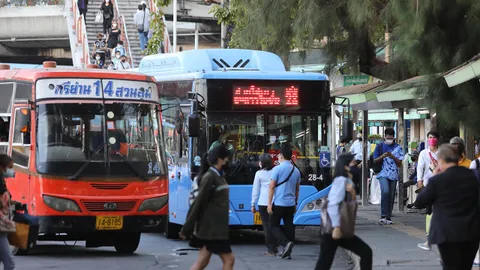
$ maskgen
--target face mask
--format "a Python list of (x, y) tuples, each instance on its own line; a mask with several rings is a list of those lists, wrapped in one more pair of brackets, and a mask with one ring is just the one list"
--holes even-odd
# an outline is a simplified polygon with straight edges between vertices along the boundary
[(102, 58), (100, 57), (96, 57), (96, 60), (100, 60)]
[(106, 3), (109, 3), (111, 1), (107, 0), (106, 1)]
[(13, 169), (11, 168), (7, 168), (7, 170), (3, 173), (4, 177), (11, 178), (9, 177), (14, 177), (15, 174)]
[(389, 145), (393, 144), (394, 140), (392, 139), (385, 139), (385, 144)]
[(438, 142), (438, 139), (436, 138), (432, 138), (428, 139), (428, 144), (431, 146), (437, 146)]

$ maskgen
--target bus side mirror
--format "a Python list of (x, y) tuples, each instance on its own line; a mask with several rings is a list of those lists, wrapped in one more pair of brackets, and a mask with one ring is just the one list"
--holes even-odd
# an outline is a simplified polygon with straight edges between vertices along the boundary
[(342, 126), (342, 139), (345, 139), (349, 141), (353, 139), (353, 121), (348, 119), (344, 119), (344, 122)]
[(19, 117), (18, 117), (14, 120), (17, 122), (15, 126), (20, 127), (20, 132), (24, 134), (29, 133), (30, 131), (30, 109), (25, 108), (21, 108), (20, 111)]
[(197, 114), (190, 114), (188, 117), (188, 127), (189, 137), (200, 137), (201, 125), (201, 119), (199, 115)]

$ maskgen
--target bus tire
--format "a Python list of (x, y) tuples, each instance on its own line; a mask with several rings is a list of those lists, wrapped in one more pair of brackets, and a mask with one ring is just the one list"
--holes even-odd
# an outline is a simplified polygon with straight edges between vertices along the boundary
[(167, 239), (177, 239), (179, 238), (179, 234), (181, 229), (181, 226), (177, 224), (169, 222), (168, 222), (166, 226), (166, 228), (165, 235)]
[(139, 245), (141, 236), (141, 233), (128, 233), (124, 235), (123, 234), (119, 237), (119, 241), (114, 245), (115, 249), (118, 253), (129, 254), (130, 254), (134, 253), (137, 249)]

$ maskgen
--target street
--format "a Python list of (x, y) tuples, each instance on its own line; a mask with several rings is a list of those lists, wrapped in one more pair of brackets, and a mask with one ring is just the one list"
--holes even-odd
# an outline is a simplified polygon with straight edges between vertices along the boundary
[[(121, 255), (117, 253), (110, 247), (91, 249), (84, 248), (84, 242), (79, 242), (73, 247), (74, 242), (40, 242), (36, 250), (26, 256), (16, 256), (16, 269), (24, 270), (57, 269), (79, 270), (90, 269), (114, 270), (121, 269), (149, 270), (156, 269), (189, 269), (197, 257), (197, 251), (189, 248), (187, 242), (176, 240), (169, 240), (160, 234), (143, 234), (140, 246), (134, 255)], [(232, 233), (231, 241), (236, 258), (235, 269), (241, 270), (252, 269), (313, 269), (317, 258), (319, 249), (318, 242), (318, 230), (297, 230), (297, 244), (294, 248), (291, 260), (285, 260), (263, 256), (265, 249), (262, 243), (263, 237), (262, 232), (242, 231)], [(332, 269), (350, 269), (353, 265), (348, 263), (347, 257), (343, 250), (339, 249)], [(206, 269), (221, 269), (221, 260), (215, 255), (211, 261), (210, 266)]]

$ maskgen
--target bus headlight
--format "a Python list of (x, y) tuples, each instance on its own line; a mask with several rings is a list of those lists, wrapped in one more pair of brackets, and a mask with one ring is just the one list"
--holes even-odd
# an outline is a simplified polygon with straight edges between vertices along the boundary
[(306, 212), (318, 210), (321, 210), (322, 207), (324, 202), (323, 199), (318, 199), (313, 201), (312, 201), (306, 204), (302, 210), (301, 212)]
[(47, 195), (43, 195), (43, 199), (45, 204), (49, 207), (57, 211), (62, 212), (70, 211), (77, 212), (81, 212), (81, 211), (78, 205), (75, 201), (68, 199), (61, 198), (49, 196)]
[(168, 195), (163, 195), (165, 196), (157, 197), (153, 198), (144, 200), (140, 206), (138, 212), (140, 212), (150, 210), (154, 212), (155, 212), (159, 210), (165, 206), (168, 202)]

